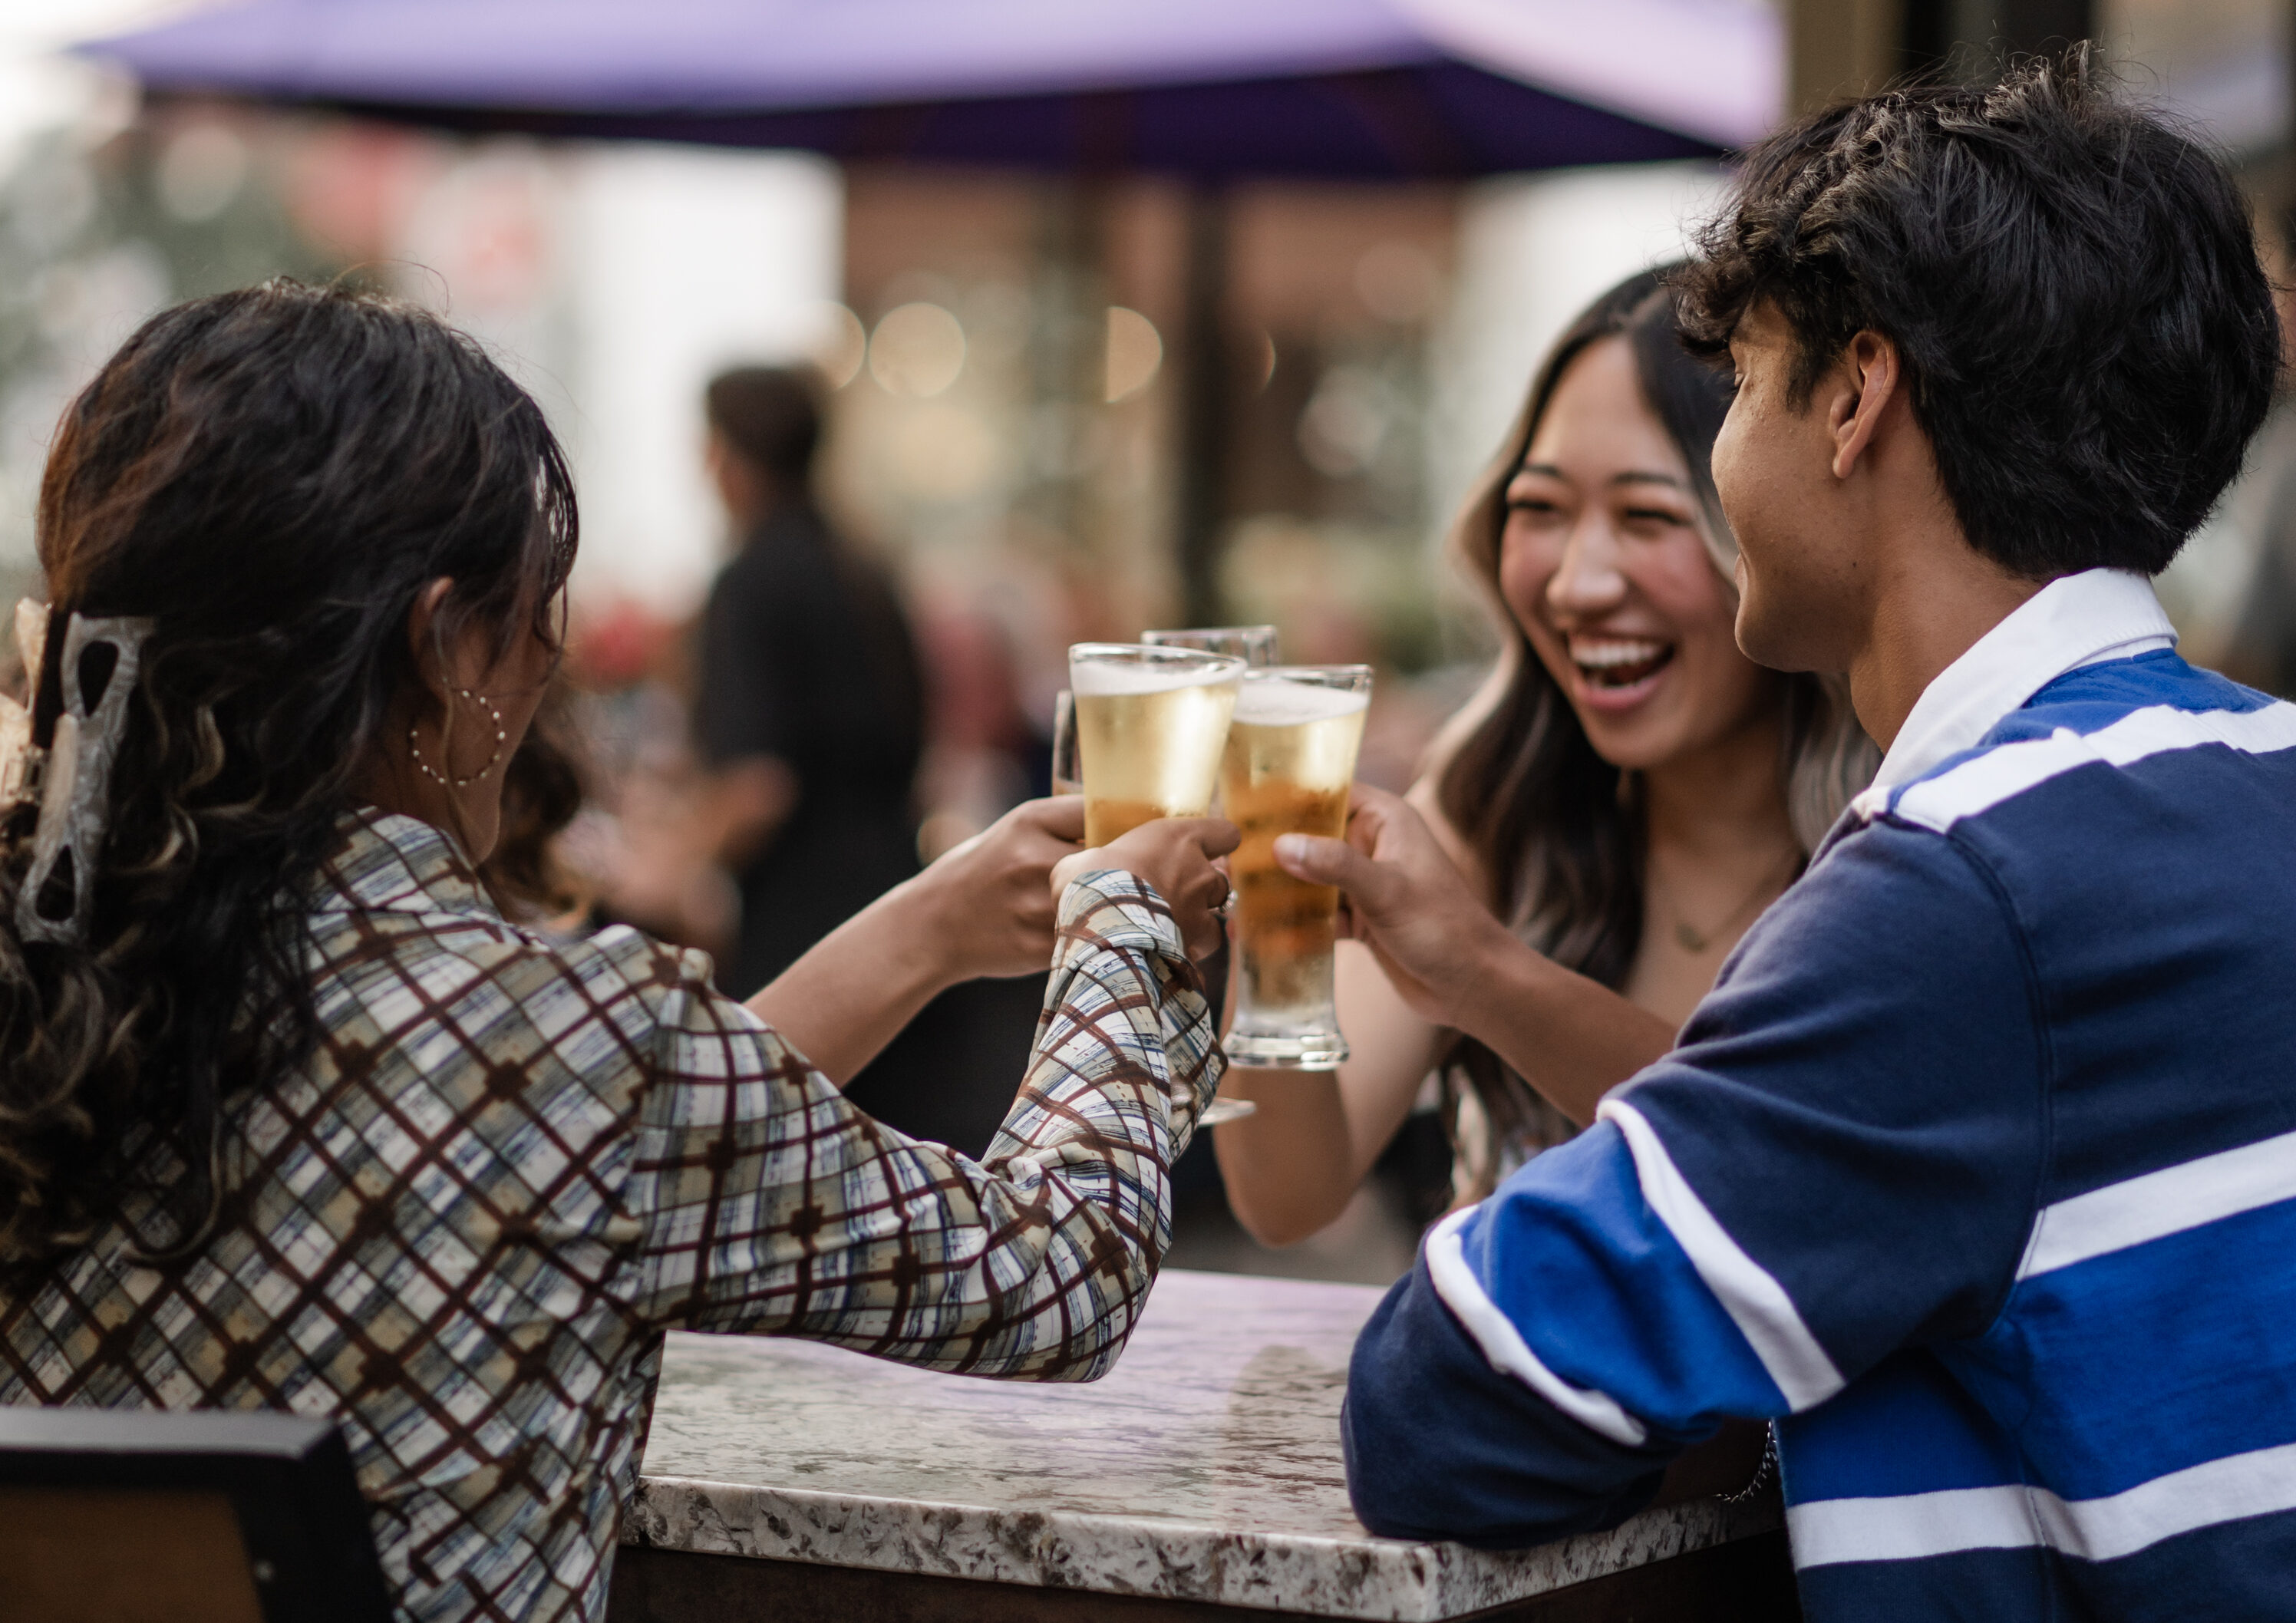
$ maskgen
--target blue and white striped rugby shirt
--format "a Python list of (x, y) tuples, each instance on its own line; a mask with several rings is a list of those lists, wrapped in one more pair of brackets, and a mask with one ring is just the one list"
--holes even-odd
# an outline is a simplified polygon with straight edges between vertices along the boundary
[(1931, 684), (1881, 772), (1797, 884), (1751, 930), (1670, 1055), (1609, 1098), (1591, 1131), (1526, 1165), (1488, 1201), (1440, 1225), (1357, 1347), (1344, 1424), (1357, 1510), (1375, 1530), (1515, 1545), (1615, 1522), (1645, 1500), (1670, 1454), (1730, 1416), (1777, 1417), (1790, 1530), (1807, 1615), (1816, 1623), (1924, 1619), (2296, 1619), (2296, 709), (2184, 663), (2147, 582), (2097, 570), (2047, 586)]

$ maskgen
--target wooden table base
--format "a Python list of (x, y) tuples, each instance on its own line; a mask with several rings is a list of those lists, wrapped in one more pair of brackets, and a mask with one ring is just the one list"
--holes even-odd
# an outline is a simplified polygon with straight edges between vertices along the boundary
[[(606, 1623), (1280, 1623), (1310, 1614), (920, 1575), (627, 1546), (618, 1551)], [(1784, 1532), (1742, 1539), (1474, 1614), (1470, 1623), (1798, 1623), (1800, 1616)]]

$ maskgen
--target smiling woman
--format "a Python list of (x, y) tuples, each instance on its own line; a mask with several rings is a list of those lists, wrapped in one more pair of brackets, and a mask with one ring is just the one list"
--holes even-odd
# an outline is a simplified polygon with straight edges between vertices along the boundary
[[(1729, 403), (1726, 379), (1686, 353), (1660, 273), (1633, 277), (1595, 303), (1562, 337), (1537, 379), (1515, 430), (1456, 535), (1472, 570), (1504, 607), (1508, 645), (1479, 701), (1462, 715), (1425, 804), (1499, 915), (1547, 955), (1677, 1026), (1707, 990), (1729, 948), (1790, 881), (1876, 760), (1837, 681), (1764, 671), (1737, 647), (1736, 545), (1715, 494), (1709, 457)], [(1585, 1119), (1593, 1102), (1527, 1085), (1480, 1045), (1462, 1038), (1447, 1058), (1464, 1116), (1485, 1120), (1489, 1160), (1468, 1157), (1478, 1193), (1538, 1143)]]
[(1615, 766), (1636, 771), (1671, 762), (1689, 750), (1711, 747), (1768, 717), (1780, 702), (1780, 678), (1752, 665), (1735, 646), (1734, 596), (1708, 547), (1719, 526), (1705, 513), (1685, 452), (1644, 403), (1636, 356), (1624, 335), (1593, 341), (1562, 373), (1521, 465), (1505, 486), (1496, 585), (1513, 620), (1568, 700), (1597, 753)]
[(1483, 690), (1446, 731), (1410, 800), (1493, 915), (1570, 975), (1568, 1017), (1547, 1021), (1542, 1066), (1527, 1078), (1431, 1015), (1424, 989), (1393, 985), (1364, 946), (1342, 945), (1341, 1015), (1356, 1056), (1334, 1075), (1235, 1070), (1227, 1088), (1259, 1102), (1258, 1114), (1219, 1129), (1220, 1162), (1238, 1215), (1262, 1240), (1283, 1244), (1333, 1218), (1402, 1121), (1431, 1070), (1439, 1077), (1456, 1155), (1455, 1196), (1478, 1200), (1527, 1156), (1586, 1123), (1603, 1091), (1665, 1048), (1751, 922), (1787, 885), (1877, 759), (1837, 681), (1763, 670), (1737, 648), (1736, 548), (1714, 493), (1709, 455), (1730, 403), (1726, 379), (1684, 349), (1670, 294), (1655, 271), (1630, 278), (1588, 307), (1558, 341), (1492, 468), (1463, 512), (1454, 545), (1498, 612), (1504, 650)]

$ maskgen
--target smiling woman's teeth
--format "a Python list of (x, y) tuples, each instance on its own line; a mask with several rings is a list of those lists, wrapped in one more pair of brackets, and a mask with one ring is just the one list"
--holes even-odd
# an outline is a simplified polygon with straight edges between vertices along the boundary
[(1664, 666), (1674, 652), (1672, 644), (1652, 639), (1628, 638), (1571, 638), (1570, 643), (1570, 657), (1591, 684), (1607, 687), (1625, 687), (1644, 679)]

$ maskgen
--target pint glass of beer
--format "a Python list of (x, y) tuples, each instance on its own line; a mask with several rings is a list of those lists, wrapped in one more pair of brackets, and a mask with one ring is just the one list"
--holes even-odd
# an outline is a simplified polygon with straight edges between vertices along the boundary
[(1227, 740), (1222, 775), (1224, 808), (1242, 836), (1230, 864), (1235, 887), (1236, 945), (1241, 957), (1240, 994), (1226, 1050), (1235, 1064), (1300, 1070), (1332, 1070), (1349, 1056), (1335, 1010), (1333, 959), (1338, 891), (1292, 878), (1275, 864), (1273, 843), (1284, 833), (1341, 836), (1371, 691), (1372, 671), (1367, 666), (1291, 667), (1252, 669), (1245, 674)]
[(1156, 817), (1205, 816), (1212, 799), (1244, 663), (1239, 659), (1181, 649), (1134, 644), (1079, 643), (1069, 651), (1076, 734), (1086, 804), (1086, 844), (1096, 848)]

